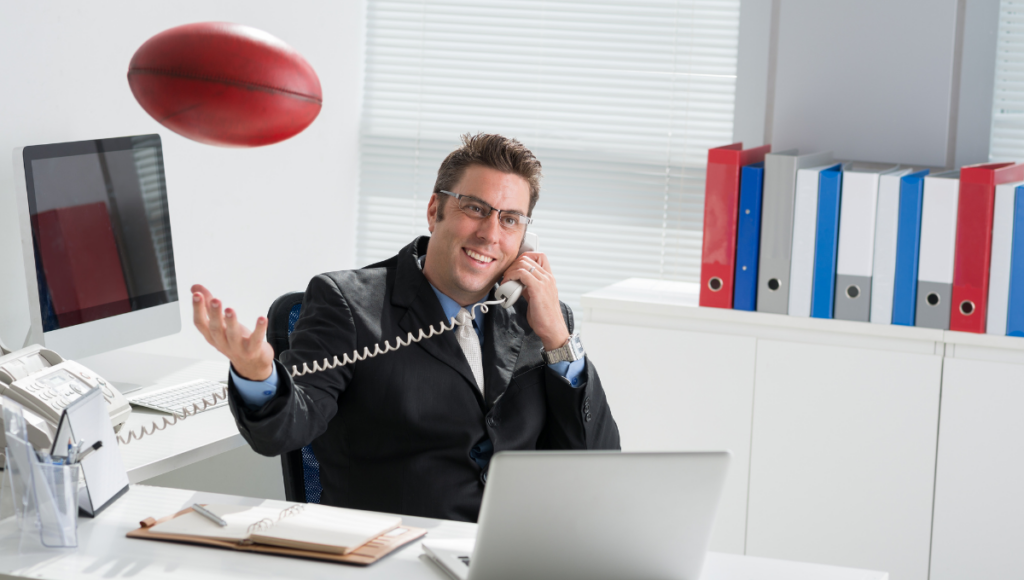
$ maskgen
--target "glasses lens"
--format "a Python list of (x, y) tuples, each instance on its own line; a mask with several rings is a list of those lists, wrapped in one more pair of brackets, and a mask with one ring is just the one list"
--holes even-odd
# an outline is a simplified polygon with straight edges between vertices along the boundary
[(524, 216), (515, 212), (502, 211), (499, 215), (499, 222), (503, 228), (513, 231), (520, 231), (524, 229), (527, 221)]
[(468, 197), (463, 197), (459, 199), (459, 207), (467, 215), (475, 219), (482, 219), (489, 216), (493, 208), (485, 202), (476, 198)]

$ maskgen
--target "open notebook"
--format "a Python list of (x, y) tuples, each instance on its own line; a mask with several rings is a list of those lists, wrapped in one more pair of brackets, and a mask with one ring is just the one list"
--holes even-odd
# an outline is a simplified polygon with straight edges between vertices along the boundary
[(179, 536), (190, 539), (201, 538), (233, 542), (240, 545), (261, 544), (317, 552), (344, 555), (350, 554), (371, 541), (394, 532), (396, 536), (408, 530), (401, 528), (401, 517), (313, 504), (295, 504), (284, 509), (258, 506), (254, 507), (216, 504), (207, 504), (206, 508), (229, 523), (224, 528), (190, 509), (171, 519), (166, 519), (147, 527), (150, 534), (168, 536)]

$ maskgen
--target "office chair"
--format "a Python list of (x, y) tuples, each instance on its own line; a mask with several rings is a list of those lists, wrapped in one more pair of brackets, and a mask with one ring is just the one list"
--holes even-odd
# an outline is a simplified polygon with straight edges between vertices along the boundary
[[(322, 490), (319, 474), (319, 464), (311, 447), (307, 445), (300, 450), (289, 451), (281, 455), (286, 501), (313, 503), (319, 504)], [(268, 312), (267, 339), (273, 349), (275, 359), (279, 359), (280, 355), (289, 348), (289, 337), (301, 312), (303, 292), (289, 292), (275, 299)]]

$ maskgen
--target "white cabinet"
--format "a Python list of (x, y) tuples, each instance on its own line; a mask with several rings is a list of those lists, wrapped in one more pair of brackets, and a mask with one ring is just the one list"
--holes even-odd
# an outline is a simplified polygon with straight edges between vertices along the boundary
[(928, 573), (931, 515), (942, 356), (762, 339), (758, 341), (746, 554), (836, 565), (856, 563), (857, 567), (888, 571), (893, 579), (926, 580)]
[(959, 580), (965, 578), (1024, 578), (1024, 427), (1024, 364), (1018, 364), (959, 358), (959, 344), (956, 357), (946, 359), (943, 374), (942, 412), (940, 425), (933, 536), (932, 580)]
[(927, 580), (942, 580), (971, 577), (1024, 577), (1024, 559), (1015, 548), (1024, 544), (1024, 339), (973, 335), (929, 329), (794, 317), (697, 307), (697, 285), (634, 279), (583, 296), (580, 317), (587, 352), (599, 370), (626, 450), (730, 449), (733, 461), (712, 543), (713, 550), (889, 571), (894, 580)]

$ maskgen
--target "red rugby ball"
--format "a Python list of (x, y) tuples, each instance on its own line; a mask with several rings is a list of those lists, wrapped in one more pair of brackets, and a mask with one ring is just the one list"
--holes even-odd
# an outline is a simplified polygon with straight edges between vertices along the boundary
[(136, 51), (129, 64), (128, 81), (133, 95), (146, 112), (170, 130), (201, 143), (233, 147), (251, 147), (271, 144), (293, 137), (311, 124), (320, 111), (322, 103), (321, 85), (315, 71), (303, 57), (282, 41), (265, 32), (243, 25), (218, 22), (203, 22), (184, 25), (169, 29), (150, 38)]

